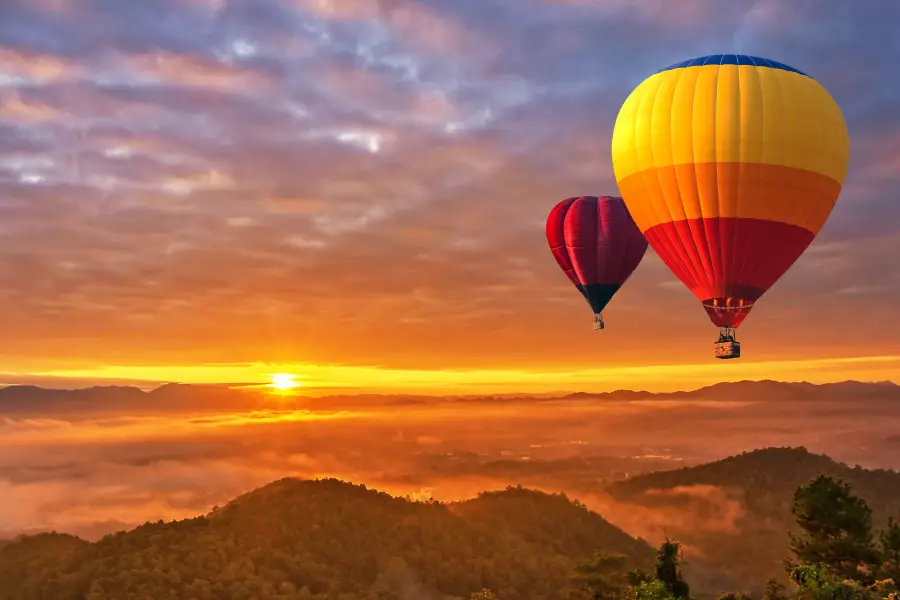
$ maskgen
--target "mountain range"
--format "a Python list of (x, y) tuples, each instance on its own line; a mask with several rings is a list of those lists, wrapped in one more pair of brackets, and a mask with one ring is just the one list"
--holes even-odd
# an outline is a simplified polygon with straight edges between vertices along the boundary
[[(900, 402), (900, 385), (890, 381), (878, 382), (847, 381), (823, 384), (764, 380), (719, 383), (693, 390), (659, 393), (629, 390), (596, 393), (582, 392), (533, 395), (527, 394), (511, 394), (476, 396), (422, 396), (418, 395), (346, 394), (330, 396), (278, 395), (278, 408), (292, 407), (340, 409), (384, 405), (429, 404), (452, 402), (476, 403), (527, 400), (539, 402), (594, 401), (720, 401), (743, 402), (861, 401), (872, 402)], [(193, 385), (169, 383), (148, 391), (137, 387), (121, 386), (98, 386), (80, 389), (51, 389), (28, 385), (0, 387), (0, 414), (78, 413), (83, 412), (99, 413), (113, 411), (198, 411), (247, 410), (272, 406), (271, 395), (257, 387), (214, 385)]]

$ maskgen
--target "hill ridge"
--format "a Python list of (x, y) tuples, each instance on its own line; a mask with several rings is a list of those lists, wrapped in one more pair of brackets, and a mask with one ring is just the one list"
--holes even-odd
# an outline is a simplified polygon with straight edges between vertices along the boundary
[(417, 598), (428, 599), (465, 598), (482, 587), (490, 587), (504, 600), (537, 596), (560, 600), (574, 565), (600, 550), (625, 554), (633, 566), (647, 567), (653, 561), (653, 549), (643, 541), (632, 538), (597, 514), (560, 496), (513, 488), (452, 505), (409, 500), (335, 478), (318, 479), (282, 478), (238, 497), (207, 515), (167, 522), (146, 523), (129, 531), (108, 535), (93, 544), (61, 534), (24, 536), (0, 546), (0, 600), (39, 597), (102, 600), (125, 598), (276, 598)]

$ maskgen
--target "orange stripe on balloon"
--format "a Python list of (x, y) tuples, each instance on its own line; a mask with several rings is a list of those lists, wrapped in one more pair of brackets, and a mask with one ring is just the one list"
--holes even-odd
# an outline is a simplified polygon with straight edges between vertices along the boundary
[(635, 221), (643, 232), (657, 225), (685, 219), (741, 217), (786, 223), (817, 234), (829, 216), (841, 191), (841, 184), (826, 176), (809, 171), (780, 165), (736, 162), (715, 162), (659, 166), (646, 169), (628, 176), (619, 182), (619, 188)]

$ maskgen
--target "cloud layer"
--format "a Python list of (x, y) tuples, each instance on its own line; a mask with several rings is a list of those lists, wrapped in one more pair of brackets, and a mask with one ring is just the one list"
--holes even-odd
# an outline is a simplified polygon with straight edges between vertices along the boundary
[(736, 51), (776, 58), (811, 74), (835, 95), (852, 135), (851, 169), (843, 195), (820, 238), (762, 303), (742, 331), (748, 344), (772, 360), (818, 352), (821, 356), (898, 355), (900, 195), (900, 86), (893, 77), (900, 44), (891, 26), (900, 16), (900, 5), (827, 2), (733, 1), (639, 2), (570, 0), (148, 0), (128, 3), (97, 0), (9, 0), (0, 9), (0, 325), (5, 334), (4, 359), (15, 371), (79, 368), (94, 364), (163, 364), (267, 361), (375, 365), (403, 368), (624, 364), (708, 359), (711, 327), (699, 306), (652, 253), (610, 308), (603, 344), (590, 334), (588, 309), (553, 262), (543, 237), (543, 221), (554, 202), (571, 195), (616, 193), (609, 157), (609, 139), (618, 106), (633, 86), (662, 65), (699, 54)]
[(609, 498), (603, 484), (645, 471), (667, 469), (716, 459), (758, 447), (798, 445), (867, 467), (895, 467), (899, 456), (896, 435), (900, 422), (895, 387), (854, 385), (796, 390), (783, 385), (744, 386), (741, 396), (765, 401), (734, 401), (735, 388), (712, 390), (705, 396), (681, 396), (668, 398), (536, 400), (532, 399), (397, 401), (391, 398), (335, 397), (312, 402), (303, 410), (272, 397), (259, 409), (241, 409), (236, 400), (230, 410), (211, 411), (206, 393), (183, 398), (180, 406), (151, 396), (128, 400), (135, 393), (118, 392), (121, 405), (132, 403), (130, 410), (95, 409), (71, 396), (63, 403), (33, 398), (31, 411), (0, 417), (0, 539), (24, 531), (55, 529), (92, 537), (152, 520), (182, 518), (203, 513), (244, 492), (284, 476), (337, 477), (379, 488), (393, 494), (451, 501), (475, 496), (479, 491), (520, 484), (581, 499), (629, 532), (656, 541), (680, 521), (686, 530), (731, 533), (745, 511), (740, 501), (719, 490), (699, 487), (650, 494), (677, 495), (678, 508), (663, 506), (664, 497), (643, 507)]

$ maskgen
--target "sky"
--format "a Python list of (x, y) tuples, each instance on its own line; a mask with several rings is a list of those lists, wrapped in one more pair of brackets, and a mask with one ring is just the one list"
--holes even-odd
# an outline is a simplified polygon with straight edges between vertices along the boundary
[[(6, 0), (0, 4), (0, 315), (0, 382), (68, 386), (110, 382), (260, 382), (279, 372), (291, 373), (311, 389), (520, 391), (686, 388), (721, 380), (770, 379), (823, 381), (900, 379), (900, 202), (900, 83), (897, 78), (899, 4), (891, 0), (867, 2), (818, 1), (618, 0)], [(692, 56), (736, 52), (771, 58), (810, 74), (832, 94), (844, 113), (851, 139), (850, 168), (838, 205), (814, 244), (762, 300), (740, 330), (744, 358), (722, 363), (711, 356), (716, 332), (697, 300), (651, 252), (604, 313), (607, 330), (592, 332), (590, 310), (553, 261), (544, 236), (545, 217), (555, 203), (569, 196), (618, 194), (610, 159), (610, 137), (618, 108), (631, 90), (654, 70)]]

